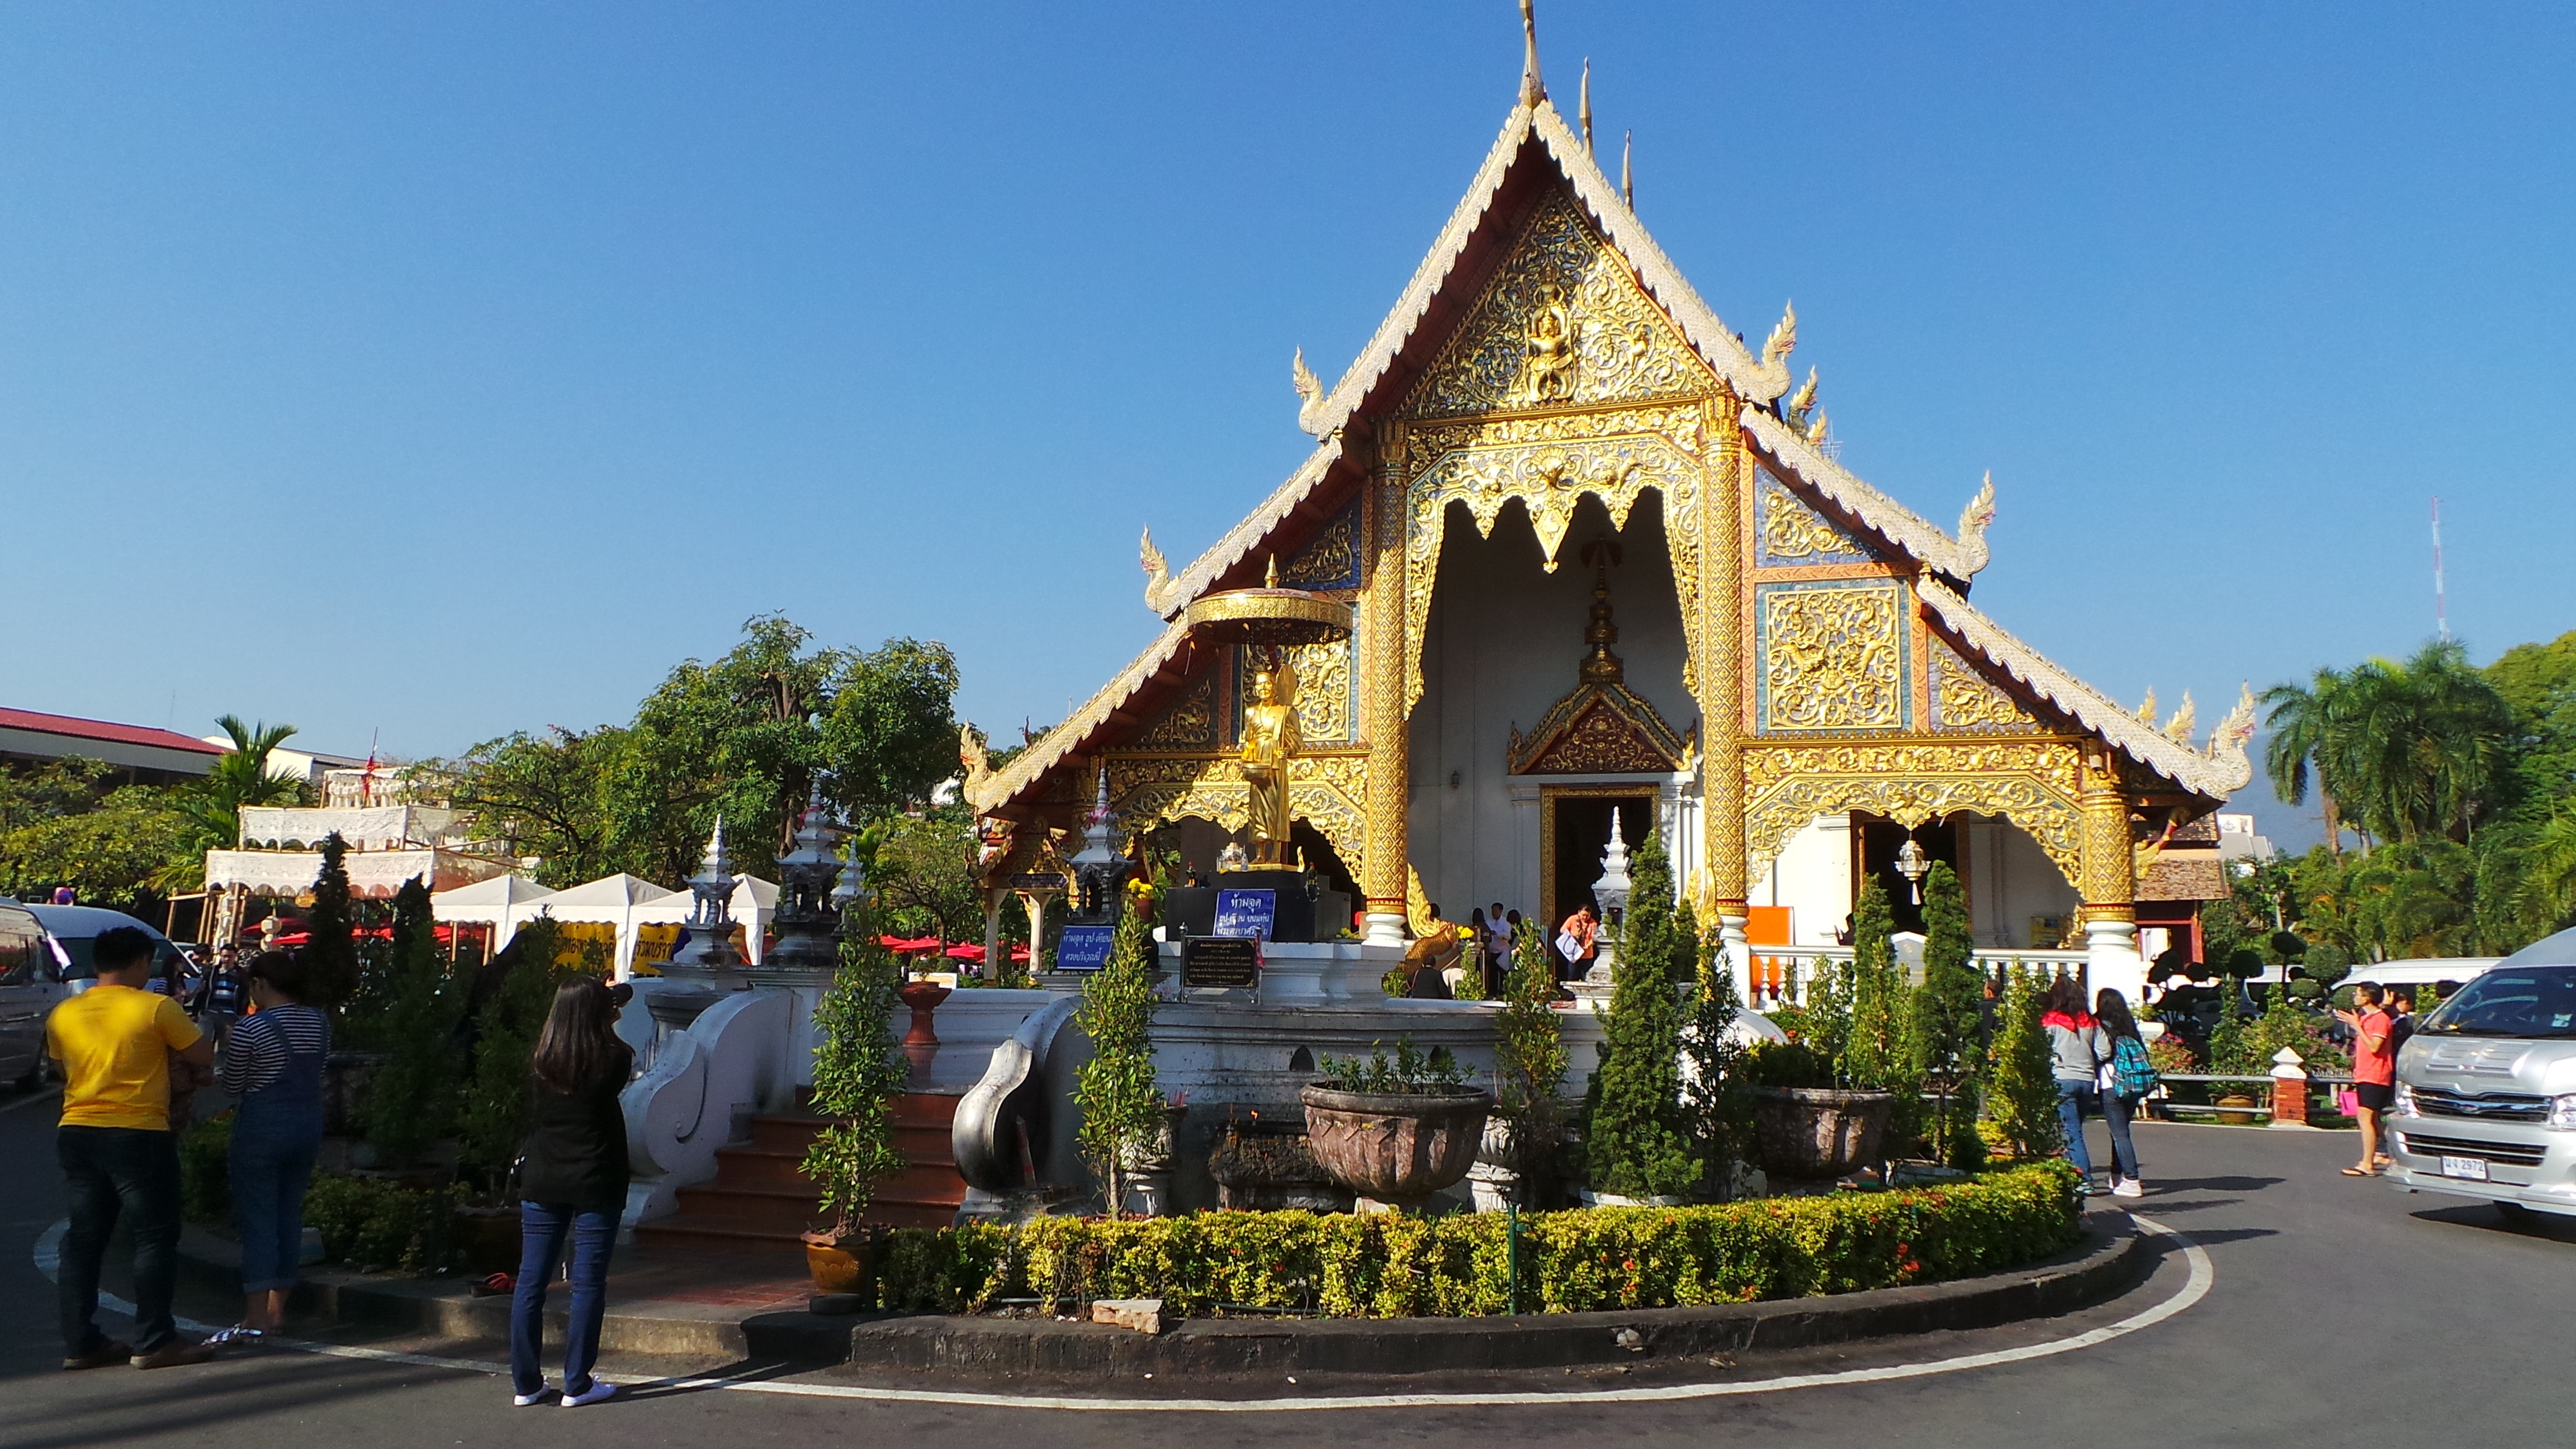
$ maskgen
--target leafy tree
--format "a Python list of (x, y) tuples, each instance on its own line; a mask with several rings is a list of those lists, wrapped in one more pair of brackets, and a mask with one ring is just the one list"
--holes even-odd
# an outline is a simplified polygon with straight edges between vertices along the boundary
[(1902, 1090), (1911, 1068), (1905, 1040), (1907, 984), (1890, 942), (1894, 927), (1890, 904), (1881, 883), (1873, 878), (1865, 884), (1853, 914), (1853, 958), (1846, 970), (1839, 995), (1849, 1002), (1849, 1026), (1835, 1072), (1844, 1085), (1858, 1090)]
[(887, 930), (910, 937), (934, 934), (951, 941), (982, 939), (983, 900), (974, 875), (976, 844), (972, 821), (961, 807), (931, 810), (916, 816), (889, 816), (876, 833), (868, 878)]
[(2064, 1148), (2051, 1046), (2041, 1019), (2044, 1013), (2041, 984), (2034, 972), (2016, 972), (2006, 994), (2003, 1018), (1990, 1049), (1988, 1105), (1997, 1131), (2021, 1159), (2028, 1160), (2052, 1156)]
[(2436, 641), (2403, 662), (2376, 658), (2346, 671), (2318, 670), (2308, 685), (2279, 684), (2264, 693), (2272, 735), (2265, 758), (2277, 795), (2292, 804), (2303, 803), (2312, 777), (2326, 804), (2330, 839), (2347, 823), (2380, 840), (2409, 841), (2430, 835), (2465, 842), (2479, 824), (2512, 803), (2516, 781), (2512, 768), (2517, 722), (2503, 694), (2466, 660), (2464, 647)]
[(359, 989), (360, 971), (354, 936), (355, 919), (353, 897), (345, 865), (347, 844), (335, 830), (322, 844), (320, 872), (312, 891), (314, 902), (306, 913), (309, 941), (301, 950), (308, 981), (308, 1004), (329, 1008), (347, 1004)]
[[(40, 900), (54, 887), (70, 886), (83, 901), (113, 906), (140, 906), (169, 879), (171, 862), (185, 857), (189, 840), (186, 819), (171, 807), (167, 790), (144, 786), (102, 788), (107, 768), (88, 761), (69, 762), (22, 777), (0, 769), (0, 818), (19, 822), (0, 831), (0, 894)], [(197, 856), (199, 879), (202, 875), (202, 853)]]
[(2215, 1073), (2242, 1073), (2253, 1069), (2245, 1032), (2241, 1002), (2241, 987), (2233, 979), (2221, 982), (2221, 1012), (2209, 1035), (2208, 1052), (2211, 1071)]
[(1983, 1144), (1974, 1127), (1978, 1111), (1983, 981), (1974, 963), (1972, 932), (1961, 882), (1948, 862), (1935, 862), (1924, 884), (1925, 908), (1924, 983), (1914, 998), (1913, 1042), (1919, 1052), (1918, 1071), (1938, 1084), (1939, 1094), (1931, 1135), (1936, 1156), (1947, 1164), (1971, 1171), (1983, 1162)]
[(892, 1031), (901, 974), (898, 963), (881, 947), (877, 926), (863, 904), (846, 910), (837, 975), (816, 1007), (813, 1113), (830, 1120), (811, 1143), (800, 1170), (819, 1187), (819, 1209), (835, 1216), (835, 1237), (851, 1233), (879, 1182), (902, 1171), (907, 1163), (893, 1136), (889, 1107), (907, 1084), (909, 1063)]
[(1562, 1089), (1570, 1061), (1551, 1003), (1556, 995), (1554, 959), (1537, 922), (1525, 919), (1514, 934), (1512, 964), (1504, 985), (1503, 1007), (1496, 1020), (1495, 1083), (1497, 1110), (1507, 1125), (1513, 1163), (1525, 1188), (1550, 1168), (1563, 1126)]
[(1597, 1074), (1597, 1096), (1585, 1133), (1588, 1175), (1596, 1191), (1636, 1198), (1685, 1193), (1700, 1176), (1681, 1099), (1679, 1006), (1674, 979), (1696, 976), (1696, 942), (1675, 926), (1673, 879), (1658, 831), (1650, 831), (1633, 859), (1633, 885)]
[(1685, 1064), (1683, 1106), (1703, 1189), (1722, 1195), (1731, 1189), (1734, 1164), (1752, 1157), (1752, 1080), (1746, 1048), (1728, 1034), (1742, 1008), (1731, 964), (1704, 943), (1692, 912), (1679, 912), (1676, 927), (1697, 967), (1695, 989), (1690, 993), (1681, 1033), (1682, 1056)]
[(1162, 1126), (1163, 1102), (1159, 1091), (1150, 1036), (1154, 1001), (1152, 978), (1157, 956), (1150, 925), (1152, 895), (1131, 881), (1129, 901), (1116, 926), (1106, 966), (1085, 981), (1073, 1022), (1092, 1043), (1093, 1057), (1078, 1069), (1074, 1097), (1083, 1119), (1076, 1137), (1080, 1152), (1105, 1184), (1107, 1213), (1114, 1218), (1122, 1212), (1127, 1173)]
[(394, 899), (387, 1010), (354, 1042), (389, 1053), (370, 1081), (360, 1112), (365, 1134), (389, 1165), (411, 1162), (448, 1131), (453, 1119), (463, 1063), (457, 1032), (465, 997), (437, 948), (428, 889), (417, 876), (405, 883)]
[(551, 727), (539, 736), (521, 732), (477, 744), (458, 758), (416, 768), (414, 779), (445, 797), (451, 807), (473, 814), (483, 835), (505, 842), (513, 855), (538, 857), (537, 879), (557, 889), (612, 874), (619, 868), (612, 844), (607, 783), (612, 765), (626, 747), (628, 731), (604, 725), (586, 733)]

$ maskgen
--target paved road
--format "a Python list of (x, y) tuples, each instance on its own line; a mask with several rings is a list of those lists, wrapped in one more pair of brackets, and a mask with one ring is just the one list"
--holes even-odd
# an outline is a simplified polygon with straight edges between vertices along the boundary
[[(2488, 1209), (2338, 1177), (2353, 1142), (2349, 1135), (2167, 1126), (2141, 1128), (2152, 1193), (2140, 1209), (2205, 1244), (2216, 1278), (2207, 1297), (2165, 1322), (2077, 1351), (1936, 1376), (1676, 1402), (1482, 1407), (1397, 1407), (1293, 1413), (1080, 1413), (664, 1388), (583, 1411), (510, 1408), (505, 1381), (470, 1371), (278, 1351), (185, 1371), (59, 1373), (49, 1285), (32, 1266), (31, 1246), (59, 1214), (47, 1105), (0, 1096), (0, 1161), (16, 1166), (0, 1188), (0, 1447), (53, 1449), (86, 1444), (273, 1447), (300, 1443), (449, 1446), (534, 1434), (564, 1444), (815, 1444), (860, 1434), (875, 1442), (990, 1446), (1009, 1438), (1082, 1445), (1563, 1443), (1586, 1437), (1640, 1445), (1693, 1444), (1744, 1431), (1787, 1445), (1847, 1445), (1900, 1437), (1917, 1444), (2044, 1449), (2098, 1441), (2209, 1445), (2576, 1442), (2567, 1387), (2576, 1377), (2566, 1309), (2576, 1301), (2576, 1226), (2511, 1230)], [(1880, 1366), (2054, 1340), (2119, 1321), (2181, 1289), (2186, 1269), (2178, 1254), (2135, 1296), (2067, 1320), (1742, 1366), (1732, 1377)], [(1602, 1387), (1663, 1382), (1654, 1371), (1588, 1377)], [(852, 1381), (810, 1375), (779, 1386)]]

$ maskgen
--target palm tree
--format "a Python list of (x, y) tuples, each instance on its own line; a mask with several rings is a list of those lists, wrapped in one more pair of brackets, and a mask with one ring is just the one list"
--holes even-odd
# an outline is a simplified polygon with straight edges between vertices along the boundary
[(2510, 707), (2454, 642), (2435, 641), (2404, 662), (2373, 658), (2347, 671), (2320, 669), (2307, 686), (2276, 685), (2262, 696), (2270, 707), (2266, 767), (2277, 794), (2290, 804), (2303, 803), (2313, 777), (2337, 851), (2340, 828), (2348, 822), (2369, 838), (2407, 842), (2431, 836), (2465, 842), (2483, 819), (2495, 813), (2510, 781), (2514, 725)]
[(2347, 692), (2345, 675), (2331, 668), (2319, 668), (2308, 686), (2281, 684), (2264, 690), (2260, 701), (2270, 708), (2266, 720), (2269, 732), (2265, 753), (2266, 772), (2278, 797), (2290, 805), (2304, 805), (2313, 779), (2325, 819), (2329, 849), (2340, 855), (2343, 812), (2341, 783), (2328, 772), (2343, 738), (2339, 722)]
[(299, 800), (303, 789), (301, 782), (269, 773), (271, 752), (297, 732), (294, 725), (247, 725), (228, 713), (215, 721), (230, 739), (232, 749), (218, 758), (206, 777), (176, 790), (171, 806), (186, 824), (186, 834), (155, 883), (166, 889), (201, 889), (206, 852), (239, 842), (239, 809)]

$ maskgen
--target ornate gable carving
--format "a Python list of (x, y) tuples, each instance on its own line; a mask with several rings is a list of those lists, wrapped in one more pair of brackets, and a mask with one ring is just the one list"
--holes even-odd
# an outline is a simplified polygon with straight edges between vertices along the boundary
[(1598, 691), (1587, 685), (1554, 707), (1539, 729), (1524, 737), (1515, 729), (1510, 743), (1510, 770), (1516, 774), (1672, 773), (1681, 770), (1691, 747), (1672, 732), (1649, 703), (1622, 688)]
[(1410, 417), (1451, 416), (1510, 408), (1631, 401), (1703, 393), (1717, 388), (1718, 380), (1563, 190), (1550, 190), (1524, 224), (1503, 264), (1414, 390), (1405, 410)]
[(1768, 567), (1875, 562), (1878, 554), (1801, 502), (1768, 468), (1757, 468), (1755, 539), (1757, 566)]
[(1931, 690), (1936, 729), (1946, 732), (1999, 733), (2030, 733), (2045, 730), (2044, 723), (2012, 695), (1950, 649), (1934, 645)]
[(1280, 583), (1287, 587), (1312, 590), (1343, 590), (1360, 588), (1361, 578), (1359, 542), (1360, 503), (1356, 498), (1285, 562), (1280, 573)]
[(1132, 747), (1156, 749), (1214, 748), (1218, 742), (1218, 723), (1215, 710), (1217, 670), (1209, 668), (1187, 687), (1179, 699), (1157, 719), (1132, 738)]

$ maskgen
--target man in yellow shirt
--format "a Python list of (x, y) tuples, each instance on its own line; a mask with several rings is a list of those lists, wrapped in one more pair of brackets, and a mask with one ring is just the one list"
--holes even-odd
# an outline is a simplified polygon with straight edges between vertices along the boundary
[[(147, 990), (155, 947), (144, 930), (120, 926), (101, 933), (93, 942), (97, 979), (93, 987), (58, 1004), (46, 1021), (47, 1046), (66, 1082), (56, 1148), (69, 1186), (68, 1227), (61, 1243), (58, 1290), (68, 1369), (97, 1368), (124, 1361), (146, 1369), (208, 1361), (214, 1350), (179, 1339), (172, 1314), (180, 1223), (180, 1174), (172, 1112), (172, 1058), (194, 1073), (212, 1066), (213, 1047), (174, 999)], [(105, 1337), (93, 1323), (107, 1242), (121, 1215), (128, 1220), (133, 1241), (136, 1336), (131, 1346)]]

